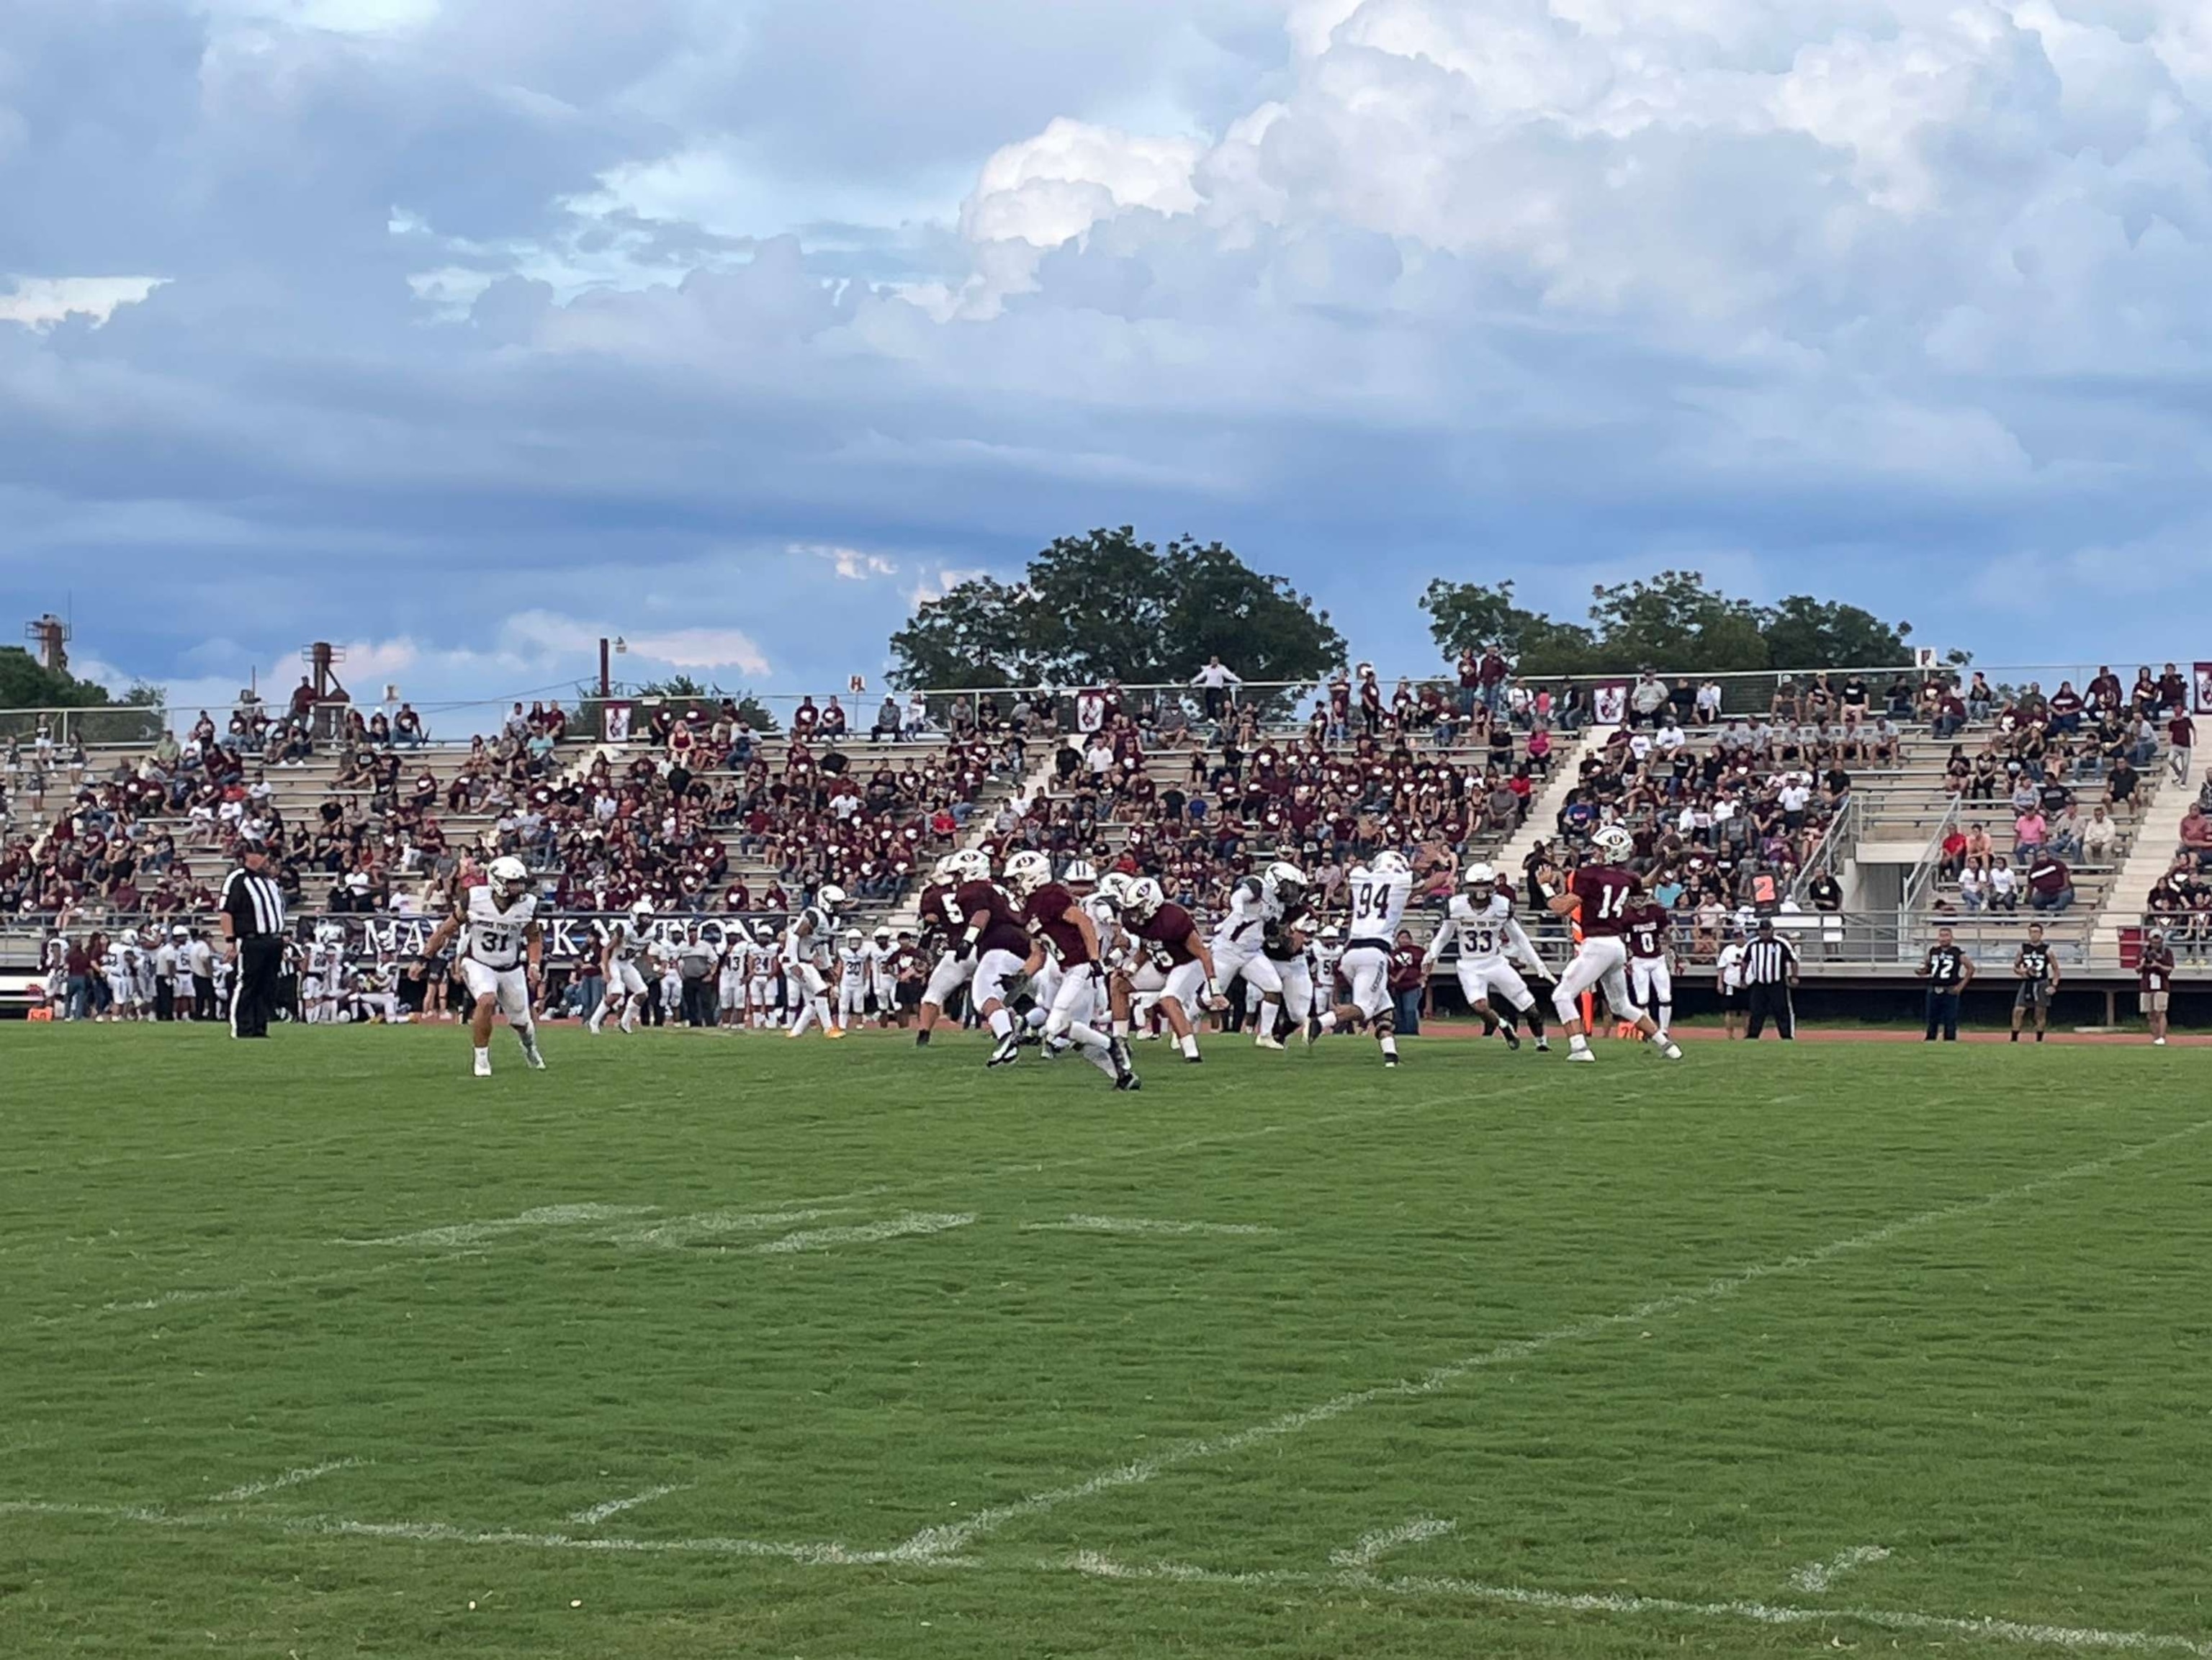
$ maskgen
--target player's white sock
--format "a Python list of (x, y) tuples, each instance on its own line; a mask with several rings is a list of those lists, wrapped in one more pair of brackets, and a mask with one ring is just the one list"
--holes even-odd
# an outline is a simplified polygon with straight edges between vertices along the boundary
[(1066, 1036), (1078, 1046), (1084, 1058), (1109, 1077), (1119, 1078), (1119, 1069), (1115, 1061), (1111, 1039), (1088, 1025), (1076, 1024), (1069, 1027)]
[(475, 1075), (484, 1076), (490, 1075), (492, 1072), (489, 1047), (476, 1047), (473, 1051), (474, 1057), (473, 1069)]
[(1046, 1010), (1040, 1007), (1033, 1006), (1024, 1018), (1030, 1031), (1041, 1031), (1047, 1022), (1048, 1017)]
[(1015, 1019), (1012, 1013), (1002, 1007), (988, 1015), (988, 1028), (994, 1039), (1003, 1041), (1013, 1034), (1015, 1028)]
[(1570, 1052), (1582, 1052), (1588, 1049), (1588, 1042), (1585, 1034), (1577, 1033), (1569, 1039)]
[(1179, 1046), (1185, 1056), (1194, 1060), (1199, 1055), (1199, 1045), (1196, 1033), (1193, 1033), (1179, 1039)]
[(1323, 1012), (1318, 1018), (1320, 1028), (1324, 1032), (1328, 1032), (1335, 1029), (1339, 1022), (1336, 1011), (1333, 1008)]
[(1397, 1043), (1395, 1035), (1383, 1036), (1379, 1041), (1380, 1048), (1382, 1054), (1394, 1058), (1398, 1055)]
[(1126, 1039), (1131, 1034), (1131, 1021), (1121, 1019), (1114, 1019), (1110, 1023), (1111, 1036)]
[(536, 1035), (534, 1023), (522, 1022), (511, 1027), (526, 1053), (536, 1050)]
[(790, 1031), (793, 1037), (803, 1035), (810, 1027), (815, 1017), (817, 1000), (810, 999), (801, 1005), (796, 1018), (791, 1025)]
[(826, 999), (817, 997), (811, 1002), (809, 1010), (816, 1022), (826, 1031), (836, 1028)]

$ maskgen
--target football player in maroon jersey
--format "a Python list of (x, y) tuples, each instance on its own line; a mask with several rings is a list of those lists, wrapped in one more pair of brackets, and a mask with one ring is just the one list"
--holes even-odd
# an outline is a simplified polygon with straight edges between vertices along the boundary
[(1600, 827), (1592, 839), (1598, 861), (1577, 869), (1570, 881), (1570, 892), (1550, 898), (1547, 907), (1558, 915), (1578, 918), (1582, 936), (1574, 959), (1553, 990), (1554, 1007), (1570, 1038), (1570, 1062), (1594, 1062), (1578, 1006), (1579, 996), (1594, 986), (1601, 987), (1614, 1016), (1655, 1045), (1668, 1059), (1680, 1059), (1682, 1051), (1669, 1038), (1662, 1037), (1651, 1016), (1636, 1008), (1627, 986), (1626, 917), (1641, 894), (1638, 880), (1624, 865), (1633, 851), (1633, 839), (1625, 827), (1612, 823)]
[(1090, 1024), (1097, 1005), (1101, 946), (1095, 922), (1066, 887), (1054, 880), (1050, 859), (1042, 852), (1027, 850), (1012, 855), (1005, 868), (1007, 883), (1022, 904), (1024, 924), (1035, 940), (1024, 966), (1037, 995), (1048, 1007), (1042, 1031), (1048, 1046), (1071, 1040), (1085, 1058), (1113, 1081), (1117, 1090), (1132, 1090), (1141, 1087), (1121, 1045)]
[(967, 926), (968, 915), (961, 910), (957, 898), (963, 883), (988, 882), (991, 874), (989, 857), (979, 850), (964, 848), (942, 858), (921, 898), (921, 912), (926, 948), (934, 948), (935, 959), (920, 1007), (916, 1046), (927, 1046), (951, 997), (972, 980), (976, 961), (971, 954), (953, 948)]
[(1211, 951), (1187, 909), (1167, 900), (1158, 881), (1144, 877), (1128, 888), (1128, 912), (1133, 936), (1151, 953), (1154, 963), (1165, 975), (1158, 1005), (1188, 1063), (1201, 1061), (1194, 1021), (1194, 1015), (1218, 1007)]

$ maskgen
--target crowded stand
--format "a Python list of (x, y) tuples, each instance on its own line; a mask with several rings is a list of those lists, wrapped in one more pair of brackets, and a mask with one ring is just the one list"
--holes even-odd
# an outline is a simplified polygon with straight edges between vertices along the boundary
[[(1144, 888), (1196, 939), (1291, 898), (1299, 926), (1265, 917), (1266, 951), (1232, 958), (1245, 991), (1220, 1009), (1178, 1010), (1273, 1040), (1297, 1026), (1273, 984), (1290, 967), (1316, 1021), (1352, 984), (1339, 963), (1378, 867), (1406, 872), (1379, 981), (1395, 1031), (1410, 1032), (1479, 939), (1513, 938), (1504, 972), (1461, 978), (1465, 1003), (1504, 1032), (1583, 937), (1565, 900), (1585, 869), (1617, 867), (1634, 887), (1636, 966), (1730, 964), (1761, 919), (1841, 906), (1832, 834), (1853, 803), (1892, 801), (1929, 770), (1947, 812), (1926, 906), (1930, 918), (2092, 911), (2161, 773), (2189, 774), (2188, 683), (2174, 671), (2012, 688), (1950, 671), (1768, 680), (1753, 690), (1648, 673), (1591, 686), (1522, 677), (1501, 651), (1480, 651), (1438, 679), (1386, 681), (1368, 663), (1330, 676), (1302, 711), (1281, 688), (1251, 688), (1217, 658), (1179, 688), (1081, 689), (797, 700), (779, 734), (750, 703), (648, 699), (619, 741), (574, 744), (559, 704), (513, 705), (488, 734), (441, 743), (411, 705), (369, 712), (317, 704), (307, 685), (281, 710), (250, 702), (122, 758), (33, 736), (5, 753), (11, 824), (0, 849), (0, 906), (48, 928), (47, 997), (61, 1018), (194, 1018), (222, 1006), (222, 963), (206, 961), (216, 883), (241, 844), (262, 845), (299, 924), (287, 963), (286, 1010), (307, 1023), (434, 1017), (471, 1004), (459, 959), (415, 960), (422, 935), (508, 860), (545, 917), (589, 918), (532, 984), (534, 1015), (624, 1030), (667, 1022), (758, 1029), (930, 1025), (944, 1015), (928, 988), (960, 931), (926, 911), (950, 857), (967, 851), (1090, 914), (1099, 897)], [(2212, 784), (2147, 908), (2186, 958), (2212, 956)], [(1103, 939), (1130, 921), (1110, 904), (1094, 920)]]

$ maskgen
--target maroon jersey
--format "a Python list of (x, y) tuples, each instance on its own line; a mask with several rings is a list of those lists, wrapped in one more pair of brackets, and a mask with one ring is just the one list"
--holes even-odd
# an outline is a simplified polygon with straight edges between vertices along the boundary
[(933, 882), (924, 888), (920, 902), (920, 915), (926, 940), (940, 947), (963, 933), (967, 918), (957, 905), (957, 888), (951, 883)]
[(1066, 888), (1057, 883), (1048, 883), (1032, 892), (1024, 906), (1024, 920), (1028, 931), (1043, 941), (1050, 958), (1064, 966), (1080, 965), (1097, 961), (1077, 924), (1066, 916), (1077, 903)]
[(961, 917), (961, 937), (980, 912), (986, 918), (975, 948), (979, 953), (1006, 952), (1026, 958), (1030, 948), (1028, 934), (1009, 894), (994, 881), (965, 881), (956, 890), (955, 902)]
[(1581, 902), (1579, 920), (1583, 937), (1619, 936), (1625, 931), (1626, 918), (1635, 901), (1638, 881), (1628, 872), (1616, 867), (1593, 865), (1579, 868), (1571, 877), (1571, 891)]
[(1648, 900), (1632, 906), (1623, 920), (1631, 956), (1648, 960), (1662, 960), (1666, 954), (1669, 920), (1667, 911)]
[(1173, 969), (1197, 960), (1188, 944), (1196, 927), (1188, 912), (1178, 904), (1163, 903), (1151, 917), (1136, 924), (1133, 931), (1136, 936), (1148, 943), (1154, 963), (1164, 969)]

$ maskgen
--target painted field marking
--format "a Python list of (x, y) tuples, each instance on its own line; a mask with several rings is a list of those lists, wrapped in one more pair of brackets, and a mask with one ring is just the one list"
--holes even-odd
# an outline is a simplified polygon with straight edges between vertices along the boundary
[(363, 1461), (354, 1457), (322, 1463), (314, 1466), (293, 1469), (269, 1480), (248, 1483), (216, 1496), (211, 1502), (221, 1504), (242, 1502), (271, 1493), (302, 1485), (332, 1473), (361, 1466)]
[(609, 1499), (579, 1511), (565, 1519), (573, 1525), (596, 1526), (615, 1516), (643, 1506), (659, 1499), (687, 1488), (690, 1483), (661, 1485), (628, 1497)]
[(694, 1240), (737, 1232), (754, 1232), (789, 1227), (800, 1223), (850, 1213), (846, 1208), (811, 1208), (775, 1211), (725, 1209), (679, 1217), (653, 1226), (620, 1232), (608, 1236), (615, 1244), (672, 1247), (684, 1246)]
[[(1447, 1107), (1466, 1106), (1464, 1092), (1453, 1092), (1234, 1130), (1224, 1130), (1048, 1160), (1018, 1162), (955, 1172), (783, 1202), (784, 1209), (822, 1207), (913, 1191), (1090, 1167), (1097, 1165), (1134, 1161), (1355, 1123), (1378, 1121)], [(235, 1298), (260, 1288), (276, 1290), (345, 1281), (405, 1265), (393, 1263), (375, 1269), (329, 1271), (280, 1276), (213, 1293), (175, 1294), (135, 1303), (118, 1303), (27, 1318), (27, 1326), (42, 1327), (108, 1314), (144, 1311), (209, 1297)], [(1488, 1089), (1481, 1100), (1485, 1106), (1534, 1094), (1545, 1082), (1536, 1078), (1523, 1085)], [(390, 1239), (343, 1242), (361, 1245), (395, 1244), (408, 1235)], [(639, 1207), (633, 1214), (647, 1214), (653, 1207)]]
[(1266, 1236), (1277, 1234), (1280, 1230), (1266, 1225), (1113, 1217), (1072, 1214), (1060, 1221), (1023, 1224), (1021, 1231), (1061, 1231), (1132, 1235), (1186, 1236), (1189, 1235)]
[(357, 1247), (436, 1247), (474, 1244), (521, 1231), (577, 1226), (592, 1222), (624, 1219), (652, 1213), (653, 1206), (574, 1203), (537, 1208), (508, 1218), (456, 1223), (388, 1237), (365, 1239), (339, 1239), (329, 1243)]
[[(1702, 1601), (1641, 1594), (1570, 1592), (1431, 1575), (1382, 1578), (1368, 1571), (1222, 1570), (1176, 1561), (1130, 1565), (1093, 1551), (1056, 1558), (993, 1560), (951, 1556), (932, 1557), (922, 1565), (933, 1570), (1073, 1573), (1100, 1579), (1371, 1594), (1489, 1603), (1558, 1613), (1631, 1617), (1657, 1615), (1713, 1622), (1796, 1627), (1852, 1622), (1888, 1630), (1972, 1638), (1992, 1643), (2069, 1651), (2183, 1655), (2212, 1660), (2212, 1641), (2154, 1631), (2069, 1626), (1982, 1615), (1956, 1616), (1869, 1607), (1819, 1608), (1736, 1601)], [(834, 1542), (791, 1542), (723, 1537), (653, 1540), (510, 1530), (471, 1530), (425, 1522), (368, 1522), (326, 1516), (302, 1518), (241, 1512), (179, 1514), (143, 1506), (0, 1499), (0, 1515), (87, 1518), (177, 1530), (256, 1530), (288, 1535), (611, 1554), (725, 1556), (776, 1560), (818, 1567), (911, 1566), (890, 1552), (853, 1551)]]
[(1353, 1590), (1401, 1596), (1456, 1599), (1569, 1614), (1666, 1616), (1777, 1627), (1810, 1626), (1850, 1621), (1894, 1631), (1974, 1638), (1994, 1642), (2081, 1651), (2104, 1651), (2212, 1657), (2212, 1644), (2176, 1633), (2068, 1626), (1987, 1616), (1953, 1616), (1863, 1607), (1830, 1609), (1726, 1601), (1706, 1602), (1636, 1594), (1566, 1592), (1451, 1578), (1413, 1576), (1384, 1579), (1361, 1571), (1328, 1574), (1289, 1571), (1226, 1572), (1170, 1562), (1133, 1566), (1093, 1553), (1081, 1553), (1056, 1565), (1103, 1578), (1284, 1589)]
[(973, 1213), (910, 1213), (873, 1222), (797, 1232), (747, 1248), (757, 1254), (787, 1254), (832, 1249), (842, 1245), (871, 1243), (896, 1238), (932, 1234), (973, 1225), (979, 1218)]
[(1455, 1530), (1455, 1522), (1422, 1516), (1390, 1529), (1372, 1530), (1364, 1535), (1352, 1548), (1333, 1552), (1330, 1560), (1337, 1567), (1363, 1572), (1370, 1571), (1384, 1554), (1396, 1548), (1447, 1536)]
[(1798, 1569), (1790, 1577), (1790, 1583), (1798, 1589), (1811, 1594), (1826, 1590), (1835, 1578), (1856, 1568), (1887, 1560), (1892, 1553), (1881, 1546), (1866, 1545), (1849, 1548), (1825, 1563), (1812, 1563)]
[(1165, 1451), (1104, 1469), (1080, 1481), (979, 1510), (960, 1522), (925, 1528), (894, 1549), (900, 1560), (917, 1561), (957, 1551), (1005, 1526), (1115, 1490), (1150, 1481), (1167, 1470), (1297, 1434), (1378, 1402), (1416, 1399), (1437, 1393), (1480, 1371), (1530, 1359), (1553, 1348), (1704, 1306), (1777, 1276), (1802, 1273), (1845, 1256), (1870, 1251), (1911, 1233), (1988, 1211), (2055, 1186), (2105, 1172), (2212, 1129), (2211, 1118), (2158, 1138), (1975, 1198), (1929, 1209), (1822, 1245), (1715, 1278), (1700, 1287), (1659, 1296), (1619, 1312), (1586, 1318), (1527, 1338), (1507, 1341), (1408, 1378), (1345, 1393), (1225, 1434), (1188, 1440)]
[(249, 1287), (242, 1284), (225, 1287), (204, 1289), (179, 1289), (135, 1301), (112, 1301), (101, 1306), (100, 1312), (145, 1312), (188, 1303), (232, 1299), (244, 1295)]

